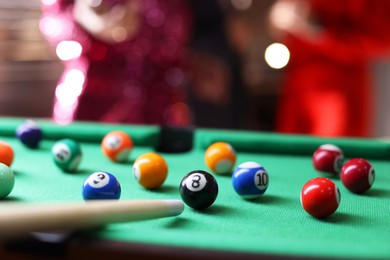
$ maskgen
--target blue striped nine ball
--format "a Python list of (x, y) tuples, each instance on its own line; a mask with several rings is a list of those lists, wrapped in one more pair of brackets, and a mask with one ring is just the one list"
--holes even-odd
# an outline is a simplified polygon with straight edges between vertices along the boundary
[(262, 165), (255, 162), (244, 162), (237, 167), (233, 173), (232, 179), (232, 183), (233, 187), (237, 194), (246, 199), (252, 199), (257, 198), (264, 194), (268, 187), (269, 181), (269, 176), (267, 172)]

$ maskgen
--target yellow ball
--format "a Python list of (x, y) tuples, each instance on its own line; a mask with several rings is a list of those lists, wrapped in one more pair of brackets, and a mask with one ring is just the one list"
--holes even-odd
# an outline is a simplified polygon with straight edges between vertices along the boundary
[(207, 166), (210, 170), (217, 174), (227, 174), (231, 173), (234, 166), (236, 162), (236, 153), (233, 147), (229, 144), (225, 142), (216, 142), (208, 147), (205, 153), (204, 159)]
[(155, 189), (159, 187), (163, 184), (167, 177), (168, 173), (168, 167), (166, 162), (162, 156), (156, 153), (150, 152), (152, 153), (146, 153), (142, 155), (137, 158), (133, 165), (133, 172), (134, 176), (140, 185), (148, 189)]

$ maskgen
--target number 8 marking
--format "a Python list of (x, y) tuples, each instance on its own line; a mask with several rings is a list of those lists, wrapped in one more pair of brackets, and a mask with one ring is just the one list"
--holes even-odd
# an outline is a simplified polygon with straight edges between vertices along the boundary
[(203, 174), (195, 173), (187, 177), (184, 183), (185, 186), (186, 184), (187, 189), (194, 192), (197, 192), (201, 190), (206, 186), (207, 182), (207, 181), (204, 175)]
[[(194, 189), (199, 188), (200, 184), (201, 177), (198, 175), (193, 175), (192, 178), (192, 186)], [(195, 178), (195, 177), (197, 177), (196, 181)]]

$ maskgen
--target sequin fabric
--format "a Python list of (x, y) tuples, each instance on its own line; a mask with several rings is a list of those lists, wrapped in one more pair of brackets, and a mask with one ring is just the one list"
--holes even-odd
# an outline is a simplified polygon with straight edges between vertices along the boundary
[[(185, 0), (147, 0), (137, 1), (138, 7), (139, 27), (133, 37), (124, 41), (112, 43), (105, 42), (94, 37), (75, 21), (73, 10), (75, 2), (67, 0), (53, 0), (51, 1), (42, 1), (42, 16), (40, 27), (47, 40), (57, 52), (63, 51), (57, 47), (61, 43), (75, 43), (81, 45), (80, 53), (71, 54), (69, 58), (63, 59), (64, 71), (57, 86), (53, 117), (57, 121), (66, 123), (75, 120), (84, 120), (125, 123), (171, 125), (176, 126), (187, 125), (191, 123), (191, 115), (190, 110), (185, 101), (185, 93), (184, 84), (186, 80), (184, 69), (187, 45), (190, 36), (191, 14)], [(124, 1), (107, 1), (112, 7)], [(71, 71), (73, 76), (69, 76)]]

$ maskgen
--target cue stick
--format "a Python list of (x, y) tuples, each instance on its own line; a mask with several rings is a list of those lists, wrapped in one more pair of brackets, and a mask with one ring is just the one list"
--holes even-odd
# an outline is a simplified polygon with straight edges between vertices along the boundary
[(39, 204), (18, 202), (0, 205), (0, 238), (9, 238), (28, 234), (30, 232), (69, 230), (90, 228), (113, 223), (118, 223), (143, 220), (180, 215), (184, 209), (184, 205), (182, 201), (178, 200), (130, 200), (126, 201), (108, 200), (98, 200), (81, 203), (71, 203)]

